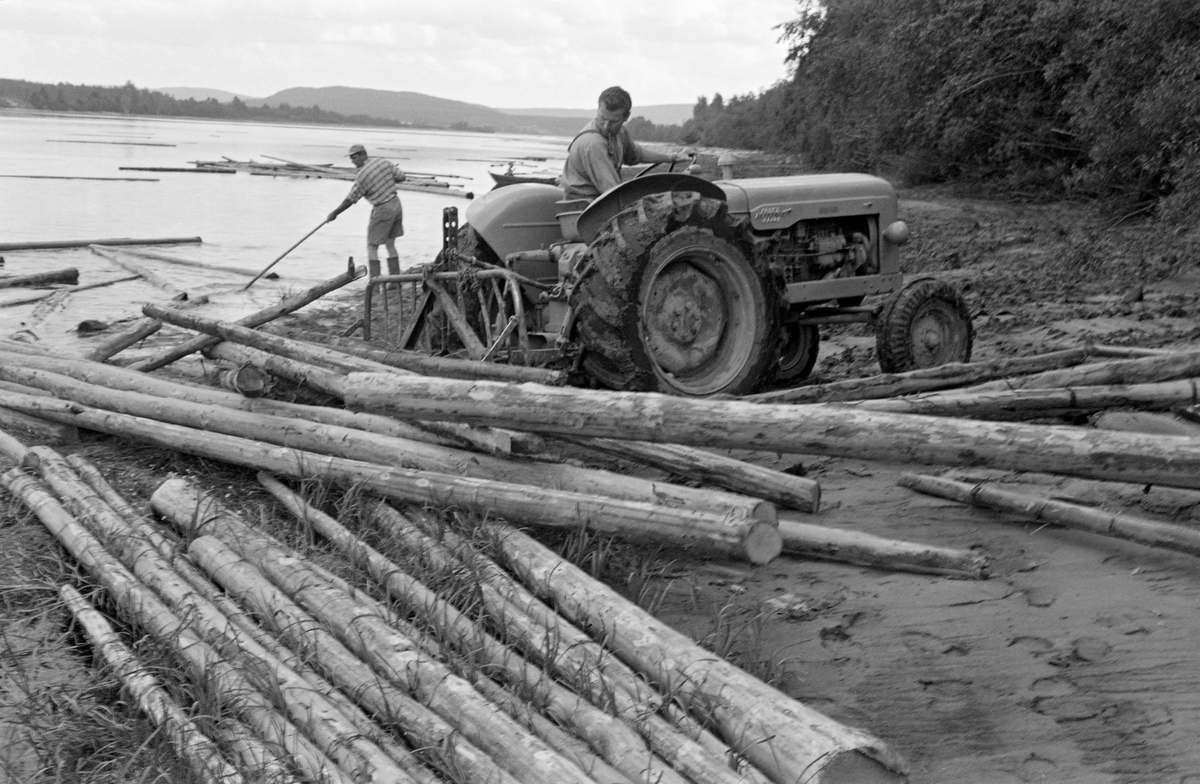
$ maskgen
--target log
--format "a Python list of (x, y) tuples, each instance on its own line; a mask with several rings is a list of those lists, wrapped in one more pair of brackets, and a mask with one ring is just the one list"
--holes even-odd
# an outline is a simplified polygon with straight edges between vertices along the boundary
[(124, 256), (118, 252), (96, 245), (88, 246), (92, 252), (137, 275), (150, 284), (168, 293), (172, 298), (187, 299), (187, 292), (176, 286), (174, 282), (158, 274), (158, 273), (137, 261)]
[[(196, 603), (190, 594), (173, 595), (174, 606), (184, 607), (195, 625), (211, 639), (222, 639), (253, 667), (260, 669), (265, 665), (276, 670), (279, 677), (311, 687), (354, 723), (360, 734), (373, 740), (412, 777), (422, 784), (438, 784), (432, 774), (418, 762), (410, 752), (393, 741), (358, 707), (300, 658), (267, 633), (193, 565), (154, 527), (148, 524), (107, 482), (94, 466), (78, 455), (70, 455), (66, 460), (86, 484), (127, 523), (135, 536), (144, 537), (197, 596), (202, 597), (207, 603)], [(253, 769), (265, 767), (252, 759), (249, 766)]]
[(152, 394), (111, 390), (44, 371), (0, 364), (0, 381), (25, 383), (65, 400), (138, 417), (381, 465), (431, 471), (624, 499), (644, 503), (712, 511), (720, 514), (775, 523), (775, 507), (764, 501), (728, 493), (640, 479), (611, 472), (558, 464), (504, 460), (486, 455), (342, 427), (306, 422), (275, 415), (228, 410), (216, 411), (209, 405)]
[[(209, 263), (193, 261), (175, 256), (132, 248), (122, 248), (120, 253), (180, 266), (184, 266), (205, 271), (218, 271), (241, 275), (253, 276), (255, 272), (242, 268), (217, 265)], [(271, 273), (263, 277), (276, 280), (279, 276), (275, 273)]]
[[(582, 772), (487, 702), (470, 684), (427, 655), (414, 641), (404, 636), (372, 612), (363, 610), (350, 595), (326, 584), (301, 558), (295, 558), (256, 534), (213, 497), (200, 494), (184, 480), (174, 479), (162, 483), (151, 498), (155, 509), (188, 535), (197, 537), (188, 550), (216, 576), (232, 565), (230, 549), (263, 572), (285, 593), (330, 628), (336, 637), (384, 678), (412, 692), (415, 697), (461, 731), (464, 736), (523, 782), (544, 782), (548, 784), (589, 784)], [(272, 607), (267, 614), (278, 613), (296, 621), (286, 609)], [(258, 591), (267, 588), (260, 579)]]
[(1107, 411), (1098, 413), (1091, 418), (1090, 423), (1093, 427), (1107, 430), (1176, 436), (1200, 437), (1200, 424), (1169, 414), (1165, 414), (1119, 411)]
[(80, 248), (95, 245), (108, 246), (201, 243), (201, 237), (180, 237), (175, 238), (140, 239), (122, 238), (59, 241), (0, 243), (0, 251)]
[(813, 480), (784, 473), (706, 450), (674, 444), (655, 444), (644, 442), (599, 438), (579, 438), (561, 437), (563, 440), (619, 457), (644, 463), (666, 471), (749, 496), (763, 499), (784, 507), (812, 513), (818, 512), (820, 501), (820, 486)]
[[(280, 304), (259, 311), (239, 319), (237, 323), (244, 326), (257, 326), (299, 309), (321, 297), (350, 283), (367, 273), (364, 267), (355, 268), (351, 265), (346, 272), (289, 298)], [(164, 366), (176, 360), (217, 343), (219, 339), (208, 336), (199, 336), (175, 347), (133, 364), (131, 368), (142, 371), (150, 371)]]
[[(78, 428), (47, 420), (38, 416), (19, 412), (5, 407), (0, 407), (0, 429), (23, 434), (29, 441), (44, 444), (62, 445), (79, 443)], [(0, 405), (4, 402), (4, 395), (0, 395)]]
[(1165, 409), (1177, 405), (1200, 402), (1200, 387), (1195, 378), (1174, 381), (1140, 384), (1017, 389), (1000, 391), (957, 391), (891, 399), (850, 402), (834, 404), (860, 410), (1001, 420), (1007, 421), (1094, 412), (1102, 409), (1126, 407), (1145, 409)]
[[(503, 596), (495, 584), (501, 580), (496, 567), (474, 555), (462, 559), (446, 553), (445, 547), (420, 533), (398, 513), (381, 503), (371, 508), (372, 518), (396, 535), (410, 554), (417, 558), (431, 558), (439, 570), (465, 569), (469, 579), (458, 584), (469, 596), (479, 592), (493, 622), (504, 628), (506, 636), (519, 640), (526, 654), (547, 666), (562, 682), (569, 683), (598, 704), (608, 705), (623, 720), (642, 731), (654, 751), (697, 784), (733, 784), (754, 781), (728, 770), (725, 763), (732, 756), (728, 748), (702, 730), (696, 734), (712, 740), (709, 746), (655, 715), (665, 702), (664, 697), (650, 692), (634, 673), (613, 660), (606, 651), (532, 597), (520, 607)], [(644, 780), (641, 761), (612, 757), (607, 742), (596, 748), (610, 754), (608, 758), (625, 772)], [(387, 580), (389, 589), (393, 588), (391, 575), (398, 568), (368, 553), (374, 564), (369, 567), (378, 580)], [(596, 732), (586, 725), (591, 721), (585, 714), (568, 713), (571, 723), (586, 722), (577, 730), (584, 737), (594, 738)], [(562, 722), (562, 710), (554, 717)], [(509, 595), (520, 595), (510, 588)]]
[(991, 482), (967, 483), (931, 476), (906, 473), (899, 480), (900, 485), (926, 494), (958, 501), (966, 504), (1018, 514), (1032, 519), (1096, 534), (1124, 539), (1152, 547), (1175, 550), (1200, 557), (1200, 530), (1119, 513), (1112, 513), (1088, 507), (1000, 489)]
[(0, 289), (28, 286), (37, 286), (56, 283), (77, 284), (79, 275), (77, 268), (66, 268), (59, 270), (0, 278)]
[[(99, 362), (104, 362), (123, 350), (132, 346), (158, 331), (163, 323), (155, 319), (143, 318), (134, 322), (124, 329), (100, 342), (90, 350), (82, 355), (83, 359)], [(180, 308), (190, 308), (209, 303), (209, 295), (202, 295), (195, 297), (189, 297), (187, 301), (179, 303)]]
[(298, 341), (239, 325), (208, 318), (198, 314), (146, 303), (142, 309), (145, 316), (158, 319), (166, 323), (200, 332), (220, 340), (230, 341), (289, 359), (343, 372), (351, 371), (409, 373), (408, 371), (353, 356), (324, 346)]
[(780, 554), (781, 541), (774, 523), (549, 489), (408, 469), (386, 468), (379, 465), (264, 444), (260, 442), (181, 427), (147, 419), (102, 411), (81, 405), (12, 394), (10, 405), (48, 418), (181, 451), (297, 478), (323, 477), (345, 486), (359, 486), (404, 502), (466, 509), (484, 516), (495, 514), (520, 523), (561, 528), (583, 527), (635, 541), (689, 548), (715, 556), (738, 558), (757, 564), (768, 563)]
[(809, 780), (832, 784), (844, 782), (902, 782), (909, 769), (907, 763), (878, 739), (865, 732), (841, 724), (791, 698), (704, 649), (521, 532), (508, 527), (492, 526), (497, 545), (527, 586), (547, 599), (578, 625), (604, 637), (616, 654), (687, 705), (712, 707), (711, 716), (723, 738), (738, 748), (776, 784), (793, 784), (802, 770)]
[[(113, 390), (142, 392), (166, 399), (178, 399), (239, 410), (333, 425), (414, 440), (457, 447), (471, 446), (473, 441), (440, 430), (436, 433), (422, 427), (398, 421), (394, 418), (346, 411), (338, 408), (304, 405), (266, 399), (250, 399), (227, 391), (178, 383), (134, 371), (89, 361), (68, 359), (37, 353), (22, 344), (5, 343), (0, 348), (0, 368), (21, 367), (42, 370)], [(50, 385), (56, 380), (35, 375), (25, 375), (27, 380), (40, 379), (36, 383)], [(485, 448), (500, 451), (503, 444), (489, 438)], [(472, 430), (461, 425), (454, 430), (468, 433)], [(11, 346), (20, 347), (20, 354), (8, 350)]]
[(206, 784), (237, 784), (244, 780), (237, 770), (223, 760), (216, 744), (204, 734), (184, 712), (166, 690), (120, 639), (107, 620), (76, 590), (67, 584), (59, 587), (59, 596), (89, 639), (98, 656), (119, 678), (125, 691), (132, 696), (141, 711), (147, 715), (155, 726), (163, 729), (168, 740), (198, 779)]
[(978, 392), (1018, 389), (1043, 389), (1064, 387), (1154, 383), (1200, 376), (1200, 350), (1194, 351), (1183, 351), (1133, 359), (1123, 359), (1089, 364), (1067, 369), (1048, 371), (1029, 376), (1000, 380), (969, 387), (963, 391)]
[[(92, 528), (117, 547), (122, 564), (146, 584), (153, 585), (169, 607), (166, 612), (196, 623), (196, 616), (206, 616), (199, 623), (202, 633), (227, 632), (230, 626), (218, 610), (192, 594), (190, 588), (146, 538), (137, 536), (122, 516), (105, 503), (101, 497), (75, 474), (66, 461), (49, 449), (37, 447), (32, 450), (39, 457), (38, 472), (76, 516), (87, 520)], [(378, 784), (397, 782), (411, 784), (411, 779), (375, 744), (361, 737), (356, 727), (298, 674), (266, 657), (253, 658), (255, 670), (261, 673), (266, 667), (280, 707), (297, 726), (302, 726), (324, 754), (357, 777)]]
[(777, 523), (783, 540), (783, 553), (848, 563), (875, 568), (971, 579), (986, 579), (988, 575), (988, 559), (971, 551), (928, 545), (923, 545), (880, 537), (852, 530), (844, 530), (811, 524), (794, 516), (786, 516)]
[[(474, 623), (451, 604), (355, 536), (337, 521), (313, 508), (277, 482), (260, 474), (260, 482), (296, 516), (330, 541), (386, 588), (388, 595), (421, 617), (462, 653), (472, 656), (503, 677), (515, 688), (533, 691), (535, 700), (561, 725), (571, 727), (614, 766), (635, 779), (685, 784), (685, 780), (659, 760), (651, 758), (645, 745), (634, 731), (558, 684)], [(669, 758), (674, 762), (683, 762), (683, 771), (698, 784), (738, 784), (739, 779), (725, 768), (721, 759), (707, 759), (691, 765), (692, 758), (676, 753)], [(497, 622), (511, 627), (518, 619), (505, 615)], [(232, 529), (228, 534), (242, 541), (246, 532)], [(677, 746), (684, 746), (688, 739), (674, 738)], [(542, 637), (534, 643), (543, 643), (548, 638)], [(643, 719), (646, 714), (640, 713), (634, 718)], [(672, 730), (667, 733), (673, 736), (680, 734)]]
[(27, 446), (15, 436), (0, 426), (0, 455), (18, 466), (26, 466), (31, 457)]
[(19, 300), (10, 300), (0, 304), (0, 308), (4, 308), (40, 302), (58, 294), (71, 294), (90, 289), (104, 287), (137, 279), (141, 276), (127, 276), (76, 286), (70, 289), (62, 289)]
[(352, 784), (351, 780), (341, 774), (337, 767), (289, 722), (271, 707), (268, 701), (240, 673), (219, 657), (212, 647), (188, 628), (89, 532), (39, 483), (17, 468), (0, 475), (0, 485), (30, 508), (47, 529), (108, 593), (128, 620), (144, 628), (178, 655), (196, 680), (203, 682), (239, 711), (246, 721), (270, 742), (290, 750), (294, 763), (313, 781), (322, 784)]
[(553, 385), (566, 384), (565, 372), (541, 368), (481, 362), (443, 357), (434, 357), (414, 351), (376, 348), (367, 342), (351, 338), (326, 335), (308, 330), (289, 329), (276, 325), (268, 325), (262, 330), (276, 335), (334, 347), (345, 353), (382, 364), (425, 375), (464, 379), (481, 378), (500, 381), (531, 382)]
[(709, 399), (690, 399), (650, 393), (615, 392), (418, 377), (351, 373), (345, 379), (346, 403), (357, 408), (412, 419), (432, 418), (478, 424), (499, 424), (533, 432), (676, 443), (698, 446), (819, 454), (862, 459), (1002, 468), (1072, 475), (1088, 478), (1200, 488), (1200, 444), (1191, 438), (1105, 432), (1073, 427), (982, 422), (973, 420), (853, 410), (842, 406), (773, 405)]
[(749, 395), (744, 400), (767, 403), (809, 403), (884, 398), (913, 393), (960, 387), (997, 378), (1033, 373), (1078, 365), (1094, 354), (1090, 348), (1076, 348), (1029, 357), (1007, 358), (975, 363), (953, 363), (901, 373), (887, 374)]

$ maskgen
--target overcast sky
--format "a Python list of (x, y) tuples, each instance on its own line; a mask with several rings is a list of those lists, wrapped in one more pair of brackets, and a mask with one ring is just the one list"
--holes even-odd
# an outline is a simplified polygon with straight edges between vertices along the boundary
[(636, 105), (694, 103), (699, 96), (759, 93), (787, 75), (777, 25), (797, 16), (796, 0), (379, 0), (0, 0), (0, 77), (54, 83), (117, 85), (130, 81), (139, 87), (205, 87), (260, 97), (291, 87), (349, 86), (415, 92), (499, 108), (592, 108), (601, 89), (616, 83), (630, 91)]

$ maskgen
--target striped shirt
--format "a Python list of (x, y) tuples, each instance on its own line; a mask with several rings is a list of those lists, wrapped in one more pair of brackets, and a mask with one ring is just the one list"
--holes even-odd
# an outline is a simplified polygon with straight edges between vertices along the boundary
[(403, 175), (394, 164), (383, 158), (369, 158), (357, 172), (355, 182), (346, 199), (353, 203), (364, 197), (374, 206), (387, 202), (397, 194), (395, 183), (403, 179)]

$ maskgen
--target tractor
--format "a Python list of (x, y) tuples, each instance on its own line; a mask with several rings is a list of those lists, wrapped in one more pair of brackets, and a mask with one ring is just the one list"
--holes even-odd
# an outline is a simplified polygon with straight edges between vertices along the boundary
[[(472, 202), (461, 227), (454, 207), (443, 214), (443, 249), (435, 262), (418, 271), (376, 278), (373, 283), (412, 287), (384, 317), (389, 344), (433, 353), (571, 370), (575, 381), (616, 390), (653, 391), (685, 396), (744, 395), (766, 387), (793, 384), (809, 375), (817, 359), (821, 325), (866, 322), (874, 325), (878, 360), (884, 372), (898, 372), (969, 360), (974, 335), (967, 305), (954, 286), (927, 276), (905, 282), (900, 270), (900, 248), (910, 237), (906, 224), (898, 219), (897, 195), (888, 181), (864, 174), (819, 174), (710, 181), (687, 172), (644, 172), (590, 201), (563, 201), (563, 192), (552, 184), (526, 183), (497, 188)], [(368, 289), (364, 326), (368, 340), (372, 329), (371, 284)], [(864, 305), (865, 298), (887, 294), (879, 305)]]

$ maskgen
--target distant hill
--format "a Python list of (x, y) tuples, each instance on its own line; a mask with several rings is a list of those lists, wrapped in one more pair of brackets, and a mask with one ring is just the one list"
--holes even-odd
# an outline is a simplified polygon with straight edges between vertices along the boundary
[(178, 100), (192, 99), (202, 101), (212, 98), (222, 103), (227, 103), (236, 97), (243, 100), (258, 100), (254, 97), (216, 89), (204, 88), (174, 87), (161, 87), (159, 88), (150, 88), (158, 92), (164, 93)]
[[(640, 116), (657, 125), (680, 125), (693, 118), (693, 104), (674, 104), (639, 106), (635, 104), (632, 113), (634, 117)], [(514, 115), (531, 115), (553, 117), (564, 117), (588, 119), (595, 115), (595, 109), (569, 109), (535, 108), (522, 109), (502, 108), (501, 112)]]
[(481, 105), (439, 98), (419, 93), (334, 86), (318, 88), (290, 88), (260, 99), (245, 99), (248, 106), (289, 104), (294, 107), (318, 106), (323, 110), (339, 113), (348, 117), (359, 116), (374, 117), (422, 126), (552, 135), (573, 135), (579, 128), (579, 119), (558, 116), (514, 115)]

